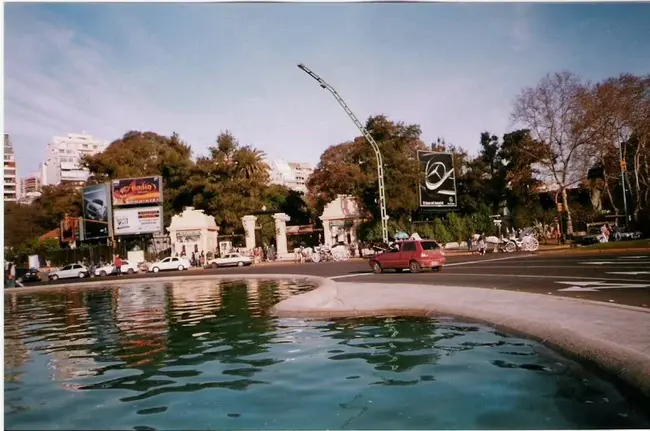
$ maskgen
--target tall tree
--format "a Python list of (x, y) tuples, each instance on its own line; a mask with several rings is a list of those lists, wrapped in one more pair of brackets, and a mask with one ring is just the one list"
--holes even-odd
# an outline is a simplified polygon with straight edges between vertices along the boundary
[[(376, 158), (372, 149), (363, 137), (356, 137), (354, 141), (331, 147), (321, 156), (321, 161), (310, 178), (308, 184), (310, 201), (314, 203), (318, 212), (327, 203), (335, 198), (337, 194), (349, 194), (355, 196), (359, 202), (375, 219), (379, 216), (379, 199)], [(419, 181), (419, 168), (417, 160), (417, 150), (426, 150), (427, 146), (420, 139), (421, 131), (420, 126), (391, 121), (383, 115), (368, 118), (366, 128), (376, 141), (382, 154), (386, 192), (387, 210), (390, 217), (396, 219), (408, 216), (418, 207), (417, 188)]]
[(176, 133), (169, 137), (150, 132), (130, 131), (121, 138), (112, 142), (104, 152), (91, 156), (85, 157), (82, 161), (82, 165), (90, 170), (91, 176), (88, 182), (99, 183), (115, 179), (153, 175), (161, 175), (163, 180), (165, 220), (165, 225), (169, 224), (171, 215), (179, 211), (191, 201), (190, 197), (182, 194), (181, 190), (187, 175), (193, 165), (190, 146), (184, 143)]
[[(631, 200), (628, 204), (636, 218), (643, 207), (648, 204), (647, 194), (648, 166), (648, 141), (650, 137), (650, 77), (640, 77), (624, 74), (587, 87), (581, 93), (579, 99), (589, 125), (593, 131), (593, 138), (590, 144), (591, 152), (595, 155), (599, 181), (592, 181), (592, 186), (603, 188), (613, 209), (618, 213), (623, 204), (622, 193), (615, 193), (614, 189), (622, 183), (620, 174), (624, 173), (626, 194)], [(621, 161), (626, 163), (621, 167)]]
[(573, 227), (568, 199), (567, 189), (578, 184), (585, 179), (588, 169), (594, 162), (588, 150), (588, 145), (592, 136), (592, 131), (585, 123), (584, 109), (579, 102), (578, 98), (583, 89), (582, 83), (576, 75), (566, 71), (546, 75), (536, 86), (523, 89), (517, 97), (513, 107), (512, 118), (515, 122), (529, 129), (532, 136), (541, 146), (541, 156), (539, 160), (540, 173), (546, 181), (552, 181), (557, 187), (567, 214), (567, 233), (573, 234)]
[(196, 207), (215, 217), (223, 232), (230, 232), (241, 228), (241, 217), (248, 214), (259, 212), (268, 202), (273, 201), (274, 194), (269, 192), (269, 167), (264, 161), (262, 152), (250, 146), (241, 146), (230, 132), (224, 132), (217, 137), (216, 145), (209, 148), (210, 156), (198, 158), (193, 168), (186, 174), (184, 183), (181, 189), (181, 195), (191, 197), (190, 203)]

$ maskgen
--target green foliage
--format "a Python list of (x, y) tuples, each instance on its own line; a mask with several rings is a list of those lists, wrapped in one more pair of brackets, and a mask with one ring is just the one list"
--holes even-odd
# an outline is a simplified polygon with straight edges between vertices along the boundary
[(28, 257), (31, 255), (39, 255), (41, 258), (55, 250), (59, 249), (59, 242), (55, 239), (49, 239), (41, 242), (36, 238), (25, 241), (16, 247), (13, 247), (5, 252), (5, 257), (8, 261), (15, 262), (18, 267), (26, 267), (28, 263)]
[[(379, 214), (376, 157), (370, 145), (364, 137), (357, 137), (353, 141), (329, 147), (323, 154), (319, 164), (308, 181), (309, 201), (318, 213), (325, 205), (335, 199), (338, 194), (353, 195), (372, 217), (376, 218)], [(416, 187), (419, 177), (416, 151), (427, 149), (420, 138), (421, 132), (419, 126), (390, 121), (383, 115), (368, 118), (366, 127), (376, 141), (382, 153), (386, 189), (387, 211), (391, 219), (399, 220), (411, 214), (418, 206)]]

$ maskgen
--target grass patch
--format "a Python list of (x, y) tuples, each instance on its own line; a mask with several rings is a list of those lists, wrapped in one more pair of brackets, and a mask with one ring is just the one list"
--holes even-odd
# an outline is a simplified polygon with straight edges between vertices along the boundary
[(624, 241), (601, 243), (582, 247), (580, 248), (587, 249), (624, 249), (631, 248), (629, 249), (644, 248), (650, 248), (650, 239), (640, 239), (642, 240)]

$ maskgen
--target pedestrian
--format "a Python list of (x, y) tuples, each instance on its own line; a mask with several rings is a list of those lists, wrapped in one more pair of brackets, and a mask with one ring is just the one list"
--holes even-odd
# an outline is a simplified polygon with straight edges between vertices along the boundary
[(600, 231), (601, 231), (601, 235), (600, 242), (603, 243), (607, 243), (610, 233), (607, 223), (602, 225)]
[(487, 250), (487, 245), (486, 238), (483, 232), (479, 237), (478, 244), (478, 251), (480, 255), (485, 255)]
[(467, 241), (468, 251), (471, 252), (472, 252), (472, 235), (468, 236)]
[(122, 276), (122, 272), (121, 269), (122, 265), (122, 261), (120, 258), (119, 254), (116, 254), (115, 257), (114, 261), (114, 265), (117, 277), (118, 276)]
[(195, 252), (192, 252), (190, 260), (190, 263), (192, 267), (196, 266), (196, 261)]

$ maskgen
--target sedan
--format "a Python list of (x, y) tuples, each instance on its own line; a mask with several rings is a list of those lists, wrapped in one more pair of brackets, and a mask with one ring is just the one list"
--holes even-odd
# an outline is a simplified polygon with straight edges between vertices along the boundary
[(79, 264), (71, 264), (63, 267), (48, 274), (48, 278), (54, 281), (59, 279), (74, 278), (84, 278), (90, 275), (89, 270), (86, 266)]
[(243, 255), (239, 253), (227, 253), (223, 257), (214, 259), (207, 262), (206, 266), (210, 266), (213, 268), (231, 266), (239, 266), (239, 267), (252, 265), (253, 261), (251, 257)]
[(157, 262), (153, 263), (148, 266), (148, 271), (151, 272), (158, 273), (159, 271), (172, 270), (178, 270), (180, 271), (190, 269), (191, 265), (188, 259), (184, 258), (174, 257), (167, 257)]
[[(109, 264), (95, 269), (95, 276), (102, 276), (112, 275), (116, 274), (115, 266), (113, 264)], [(137, 264), (133, 264), (126, 260), (122, 260), (121, 272), (124, 273), (132, 274), (139, 271)]]

